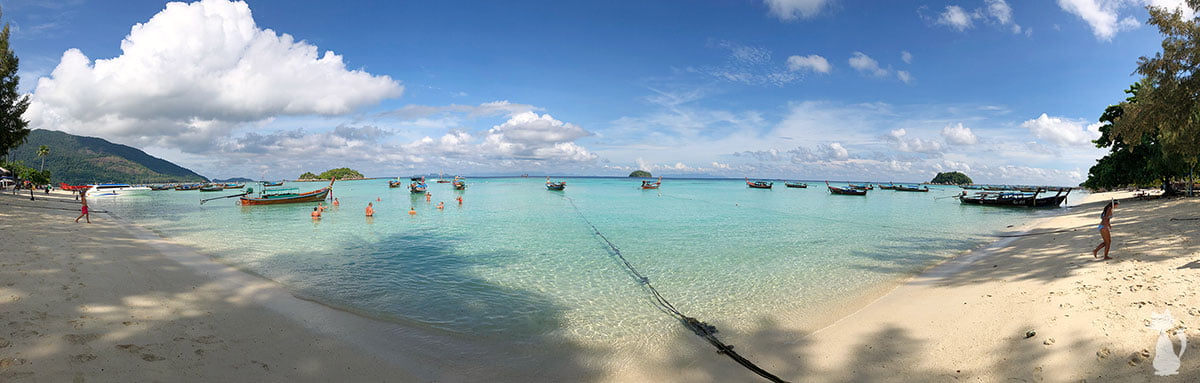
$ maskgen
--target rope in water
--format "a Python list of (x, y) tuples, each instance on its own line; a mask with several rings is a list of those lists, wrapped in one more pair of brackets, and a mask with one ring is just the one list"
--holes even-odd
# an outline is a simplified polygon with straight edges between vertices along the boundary
[(718, 331), (715, 327), (707, 323), (686, 315), (680, 311), (653, 286), (648, 278), (639, 272), (623, 255), (619, 248), (611, 241), (587, 218), (570, 197), (563, 196), (570, 204), (583, 221), (592, 229), (594, 234), (604, 241), (614, 254), (618, 257), (625, 267), (650, 294), (658, 308), (678, 319), (698, 336), (706, 340), (717, 349), (719, 354), (725, 355), (762, 377), (772, 382), (787, 382), (759, 367), (749, 360), (735, 352), (732, 345), (728, 345), (715, 336)]

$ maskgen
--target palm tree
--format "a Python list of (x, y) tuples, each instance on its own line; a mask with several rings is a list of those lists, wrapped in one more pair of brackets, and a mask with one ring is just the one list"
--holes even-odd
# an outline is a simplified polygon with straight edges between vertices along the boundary
[(44, 164), (45, 158), (50, 152), (49, 146), (44, 145), (40, 145), (37, 151), (37, 156), (41, 158), (41, 166), (39, 170), (40, 171), (44, 170)]

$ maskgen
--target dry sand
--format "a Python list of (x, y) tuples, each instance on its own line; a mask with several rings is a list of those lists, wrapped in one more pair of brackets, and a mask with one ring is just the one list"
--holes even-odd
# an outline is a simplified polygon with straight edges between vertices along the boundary
[[(598, 350), (555, 348), (555, 357), (499, 350), (395, 325), (376, 322), (296, 299), (274, 284), (233, 270), (106, 215), (93, 213), (93, 225), (72, 223), (78, 208), (64, 192), (36, 200), (0, 194), (0, 324), (0, 381), (687, 381), (761, 381), (680, 327), (677, 341), (652, 354), (612, 356)], [(1154, 377), (1152, 363), (1157, 332), (1145, 327), (1151, 315), (1169, 309), (1191, 340), (1199, 341), (1200, 307), (1195, 291), (1200, 280), (1200, 221), (1173, 221), (1169, 218), (1200, 218), (1200, 199), (1123, 202), (1113, 221), (1113, 261), (1094, 260), (1089, 252), (1100, 240), (1095, 228), (1102, 202), (1087, 203), (1018, 230), (1031, 232), (1066, 231), (1004, 240), (936, 267), (817, 332), (801, 323), (761, 322), (756, 331), (720, 335), (761, 366), (792, 382), (923, 382), (936, 381), (1020, 382), (1200, 381), (1200, 351), (1185, 352), (1179, 376)], [(1092, 200), (1106, 202), (1111, 195), (1092, 195)]]

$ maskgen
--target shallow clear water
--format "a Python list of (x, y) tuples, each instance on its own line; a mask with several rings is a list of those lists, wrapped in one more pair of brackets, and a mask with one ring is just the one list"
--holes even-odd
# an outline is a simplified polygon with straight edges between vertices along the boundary
[[(929, 194), (874, 190), (865, 197), (832, 195), (821, 184), (811, 183), (809, 189), (750, 189), (740, 180), (665, 180), (661, 190), (640, 190), (636, 179), (568, 178), (565, 192), (547, 191), (540, 178), (470, 179), (468, 190), (458, 193), (448, 184), (429, 183), (432, 202), (379, 180), (337, 182), (334, 192), (342, 206), (328, 209), (318, 223), (308, 218), (314, 204), (241, 207), (230, 198), (199, 205), (198, 200), (224, 194), (192, 191), (163, 191), (96, 199), (91, 204), (227, 263), (280, 282), (301, 296), (373, 317), (478, 338), (517, 343), (550, 337), (599, 342), (623, 338), (654, 339), (663, 327), (678, 325), (651, 305), (646, 294), (570, 204), (569, 197), (586, 218), (618, 246), (633, 265), (682, 311), (703, 319), (746, 324), (779, 312), (816, 313), (845, 301), (850, 296), (900, 279), (948, 257), (991, 240), (986, 235), (1052, 211), (965, 206), (950, 197), (962, 189), (936, 186)], [(378, 214), (372, 219), (364, 218), (363, 208), (373, 201)], [(288, 183), (305, 191), (323, 187), (323, 183)], [(445, 211), (433, 208), (440, 200), (446, 203)], [(453, 201), (459, 194), (465, 199), (461, 207)]]

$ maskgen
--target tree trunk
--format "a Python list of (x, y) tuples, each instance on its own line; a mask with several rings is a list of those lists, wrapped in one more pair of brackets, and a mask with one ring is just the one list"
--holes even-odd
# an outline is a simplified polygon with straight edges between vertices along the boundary
[(1188, 191), (1187, 193), (1188, 197), (1193, 197), (1194, 173), (1195, 175), (1196, 162), (1191, 167), (1189, 171), (1188, 184)]
[(41, 161), (41, 167), (40, 165), (39, 171), (43, 171), (44, 169), (44, 161), (45, 159), (43, 155)]

